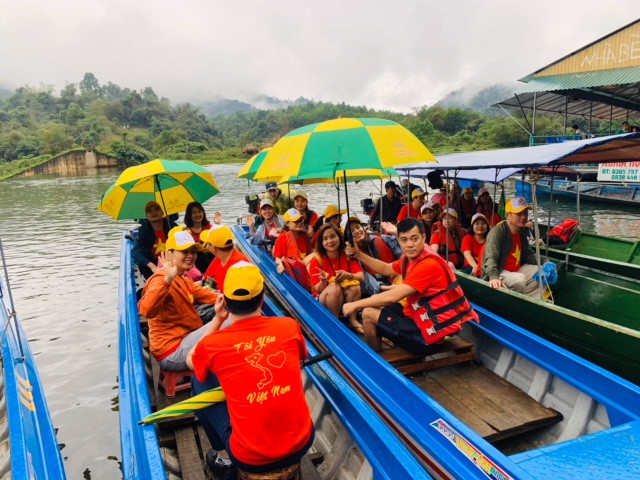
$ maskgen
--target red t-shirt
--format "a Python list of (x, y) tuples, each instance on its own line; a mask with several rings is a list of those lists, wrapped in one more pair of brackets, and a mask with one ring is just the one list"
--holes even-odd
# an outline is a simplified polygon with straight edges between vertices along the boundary
[(403, 206), (398, 215), (397, 219), (398, 223), (406, 218), (414, 218), (421, 219), (420, 211), (415, 209), (412, 204), (408, 204)]
[(264, 465), (279, 461), (298, 451), (308, 443), (313, 432), (313, 425), (301, 378), (300, 361), (309, 356), (299, 324), (291, 318), (257, 316), (239, 321), (202, 339), (196, 348), (193, 357), (194, 370), (198, 379), (203, 382), (210, 371), (216, 375), (226, 395), (232, 430), (230, 441), (231, 452), (241, 462), (251, 465)]
[(224, 281), (227, 272), (231, 266), (240, 261), (244, 261), (249, 262), (246, 256), (236, 249), (234, 247), (231, 256), (225, 265), (222, 265), (220, 258), (216, 256), (207, 269), (203, 277), (204, 282), (211, 277), (215, 278), (218, 290), (223, 291)]
[[(448, 287), (449, 283), (446, 275), (438, 261), (432, 258), (425, 258), (415, 266), (403, 281), (403, 284), (407, 284), (417, 290), (417, 296), (420, 297), (431, 292), (436, 293), (441, 291)], [(402, 266), (406, 255), (402, 255), (398, 260), (392, 263), (392, 267), (398, 274), (402, 274)], [(404, 312), (406, 316), (410, 317), (413, 311), (411, 304), (411, 298), (408, 298), (407, 304), (404, 308)], [(427, 246), (425, 248), (431, 248)]]
[[(349, 260), (345, 254), (341, 253), (337, 259), (331, 260), (325, 255), (323, 255), (320, 260), (317, 255), (314, 255), (309, 265), (309, 270), (313, 286), (317, 285), (322, 277), (318, 275), (319, 271), (323, 271), (328, 274), (330, 279), (335, 276), (338, 269), (356, 274), (362, 272), (362, 269), (359, 263), (355, 260)], [(314, 291), (314, 296), (318, 296), (318, 292)]]
[(517, 272), (520, 268), (522, 264), (521, 261), (521, 256), (523, 249), (522, 238), (519, 232), (517, 233), (511, 233), (512, 245), (511, 251), (507, 257), (504, 269), (511, 272)]
[[(462, 260), (461, 255), (455, 251), (458, 250), (452, 234), (447, 232), (446, 229), (442, 228), (433, 233), (431, 237), (430, 245), (446, 245), (448, 239), (449, 255), (449, 261), (457, 267), (461, 266)], [(446, 252), (442, 253), (438, 252), (442, 258), (446, 258)], [(460, 251), (464, 251), (461, 247)], [(462, 248), (462, 241), (461, 246)]]
[(165, 251), (165, 245), (167, 240), (167, 236), (164, 230), (154, 230), (155, 235), (156, 239), (151, 249), (151, 254), (156, 258), (158, 258), (161, 252)]
[(309, 253), (310, 249), (308, 236), (303, 232), (296, 238), (290, 230), (282, 233), (277, 239), (272, 250), (272, 254), (274, 258), (289, 257), (302, 259)]
[[(479, 256), (484, 243), (479, 243), (474, 235), (466, 235), (463, 239), (461, 249), (462, 252), (470, 251), (474, 259), (478, 262)], [(468, 267), (470, 266), (466, 258), (464, 260), (464, 266)]]

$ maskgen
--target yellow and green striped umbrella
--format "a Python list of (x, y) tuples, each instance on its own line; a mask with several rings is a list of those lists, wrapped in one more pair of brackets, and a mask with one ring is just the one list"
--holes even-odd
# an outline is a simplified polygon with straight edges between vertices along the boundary
[(161, 410), (155, 412), (149, 415), (140, 421), (138, 425), (149, 425), (165, 419), (190, 413), (196, 410), (206, 408), (216, 403), (224, 402), (226, 399), (225, 395), (221, 387), (205, 391), (195, 396), (183, 401), (174, 404)]
[(190, 161), (177, 161), (157, 159), (143, 164), (126, 169), (117, 180), (104, 194), (97, 208), (117, 220), (145, 218), (145, 205), (150, 201), (156, 201), (163, 209), (166, 215), (183, 212), (188, 204), (194, 201), (202, 203), (220, 192), (213, 175), (205, 168)]
[(283, 137), (272, 147), (255, 172), (253, 180), (260, 181), (278, 176), (285, 178), (294, 177), (299, 179), (310, 178), (334, 178), (337, 172), (366, 169), (374, 169), (378, 170), (416, 162), (437, 161), (422, 142), (403, 126), (389, 120), (370, 118), (339, 118), (310, 125), (294, 130)]
[[(272, 147), (266, 147), (257, 154), (247, 161), (239, 173), (238, 172), (237, 178), (245, 178), (250, 181), (254, 180), (254, 176), (256, 172), (270, 151)], [(282, 176), (278, 175), (275, 177), (267, 177), (262, 179), (263, 182), (278, 181)]]

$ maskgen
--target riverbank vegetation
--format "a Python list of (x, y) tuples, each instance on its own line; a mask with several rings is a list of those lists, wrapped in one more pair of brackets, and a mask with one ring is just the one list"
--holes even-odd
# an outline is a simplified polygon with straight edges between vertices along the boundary
[[(139, 91), (123, 88), (110, 82), (102, 85), (92, 73), (86, 73), (80, 82), (66, 85), (57, 95), (51, 86), (32, 87), (24, 86), (0, 100), (0, 179), (28, 169), (73, 148), (91, 148), (135, 164), (155, 158), (188, 159), (199, 163), (244, 162), (251, 155), (249, 145), (259, 148), (273, 143), (290, 130), (312, 123), (339, 117), (374, 117), (390, 119), (407, 127), (435, 153), (514, 147), (528, 145), (528, 136), (524, 129), (506, 115), (492, 114), (464, 108), (447, 108), (437, 105), (423, 107), (410, 114), (376, 110), (365, 107), (312, 101), (280, 110), (261, 110), (224, 115), (205, 116), (199, 107), (186, 103), (174, 105), (166, 98), (159, 98), (150, 86)], [(538, 115), (535, 128), (540, 136), (565, 134), (562, 117)], [(609, 125), (596, 125), (594, 131), (605, 130)]]

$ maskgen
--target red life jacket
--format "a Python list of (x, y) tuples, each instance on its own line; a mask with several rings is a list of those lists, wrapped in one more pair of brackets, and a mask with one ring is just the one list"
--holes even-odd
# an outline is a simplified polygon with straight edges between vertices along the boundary
[(576, 219), (567, 218), (559, 225), (551, 229), (549, 233), (549, 237), (555, 237), (558, 241), (549, 243), (557, 243), (568, 244), (571, 240), (579, 228), (579, 223)]
[(407, 303), (412, 309), (411, 317), (419, 328), (427, 345), (433, 344), (443, 340), (446, 336), (454, 334), (462, 329), (462, 324), (472, 320), (479, 323), (479, 317), (467, 300), (453, 272), (445, 261), (431, 249), (425, 248), (416, 260), (410, 263), (406, 257), (402, 266), (402, 276), (406, 279), (409, 274), (420, 262), (429, 257), (435, 259), (447, 277), (450, 285), (443, 290), (428, 289), (424, 294), (418, 293), (407, 296)]

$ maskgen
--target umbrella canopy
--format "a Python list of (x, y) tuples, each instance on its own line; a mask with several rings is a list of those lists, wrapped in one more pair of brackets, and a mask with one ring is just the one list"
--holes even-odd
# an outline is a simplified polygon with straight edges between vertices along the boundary
[(170, 405), (170, 406), (150, 414), (139, 422), (140, 425), (148, 425), (165, 419), (190, 413), (196, 410), (206, 408), (216, 403), (222, 402), (226, 400), (226, 396), (221, 387), (217, 387), (203, 392), (186, 400)]
[(359, 169), (382, 169), (410, 163), (436, 161), (435, 157), (428, 150), (411, 132), (399, 124), (385, 119), (360, 118), (340, 118), (306, 126), (295, 130), (282, 137), (271, 149), (254, 174), (254, 180), (261, 181), (273, 176), (305, 178), (334, 178), (337, 172)]
[[(272, 147), (267, 147), (262, 150), (257, 154), (247, 161), (239, 173), (238, 172), (237, 178), (245, 178), (249, 180), (253, 180), (256, 172), (270, 151)], [(278, 175), (273, 178), (266, 178), (262, 181), (268, 182), (269, 181), (277, 181), (282, 177)]]
[(327, 183), (340, 184), (344, 183), (345, 177), (347, 182), (358, 182), (364, 180), (373, 180), (399, 176), (395, 168), (387, 168), (383, 169), (359, 169), (344, 171), (337, 171), (334, 176), (322, 177), (298, 177), (296, 176), (282, 177), (277, 182), (281, 184), (300, 184), (302, 185)]
[(97, 208), (117, 220), (145, 218), (145, 205), (150, 201), (155, 201), (161, 205), (166, 215), (183, 212), (191, 201), (202, 203), (219, 193), (219, 188), (210, 172), (201, 166), (189, 161), (182, 161), (162, 160), (158, 159), (126, 169), (109, 189), (105, 192), (100, 203)]

